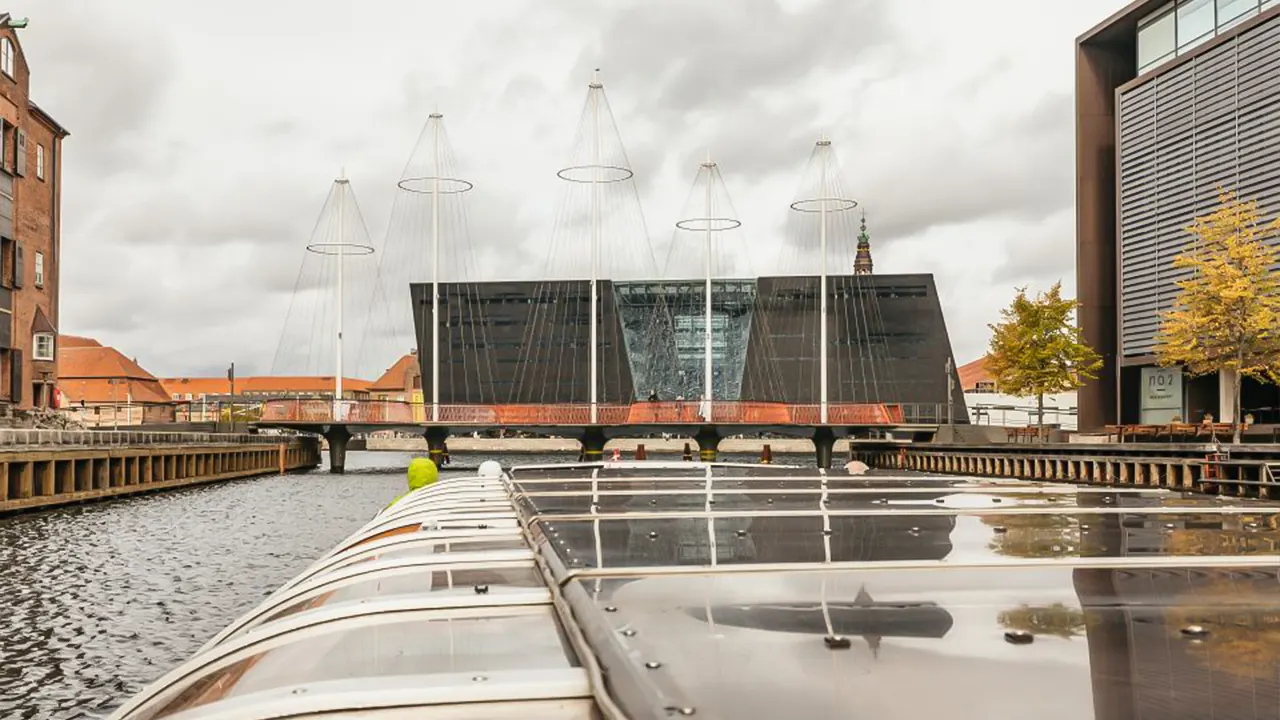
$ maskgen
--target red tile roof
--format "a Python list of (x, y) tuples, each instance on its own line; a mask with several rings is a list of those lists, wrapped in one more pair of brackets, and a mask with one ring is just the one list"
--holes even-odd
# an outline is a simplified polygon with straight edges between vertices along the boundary
[(59, 340), (57, 352), (58, 370), (58, 386), (70, 403), (77, 404), (81, 402), (96, 404), (109, 403), (169, 403), (169, 397), (157, 379), (133, 360), (111, 347), (103, 346), (95, 340), (73, 336), (61, 336)]
[(58, 337), (58, 345), (65, 348), (76, 347), (101, 347), (100, 343), (94, 339), (64, 334)]
[(966, 392), (974, 390), (979, 383), (994, 383), (994, 379), (986, 367), (987, 356), (978, 359), (960, 367), (957, 370), (962, 391)]
[(372, 391), (402, 391), (406, 389), (406, 374), (412, 366), (417, 366), (418, 358), (416, 351), (412, 351), (399, 359), (381, 376), (368, 388)]
[[(244, 393), (269, 394), (323, 393), (332, 391), (334, 384), (334, 376), (246, 376), (236, 378), (235, 382), (237, 395)], [(170, 396), (190, 394), (197, 398), (203, 395), (226, 395), (230, 393), (230, 383), (226, 377), (200, 377), (196, 378), (165, 378), (160, 381)], [(343, 378), (344, 391), (368, 392), (371, 382), (355, 378)]]

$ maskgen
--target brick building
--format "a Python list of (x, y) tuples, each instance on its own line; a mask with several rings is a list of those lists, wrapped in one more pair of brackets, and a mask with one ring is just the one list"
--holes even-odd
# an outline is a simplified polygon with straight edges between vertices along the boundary
[(60, 216), (62, 141), (69, 133), (29, 98), (30, 71), (13, 25), (21, 24), (6, 13), (0, 13), (0, 210), (0, 403), (24, 408), (49, 406), (58, 377), (56, 349), (60, 263)]

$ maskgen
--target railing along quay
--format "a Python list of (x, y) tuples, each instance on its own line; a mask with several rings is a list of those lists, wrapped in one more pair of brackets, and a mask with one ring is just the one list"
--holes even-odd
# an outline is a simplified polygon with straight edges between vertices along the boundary
[[(277, 436), (214, 436), (220, 441), (206, 442), (99, 445), (73, 444), (1, 448), (0, 453), (0, 514), (213, 482), (280, 473), (317, 467), (321, 462), (319, 442), (316, 438)], [(228, 442), (220, 442), (223, 437), (235, 438)]]
[(871, 467), (937, 473), (1086, 484), (1160, 488), (1216, 494), (1280, 498), (1280, 445), (1229, 447), (1211, 444), (1157, 445), (1153, 444), (1109, 445), (1050, 444), (991, 446), (877, 443), (855, 443), (849, 454)]
[(90, 447), (113, 446), (219, 444), (279, 444), (283, 437), (250, 433), (160, 432), (143, 431), (12, 429), (1, 429), (0, 434), (0, 448), (47, 446), (86, 446)]

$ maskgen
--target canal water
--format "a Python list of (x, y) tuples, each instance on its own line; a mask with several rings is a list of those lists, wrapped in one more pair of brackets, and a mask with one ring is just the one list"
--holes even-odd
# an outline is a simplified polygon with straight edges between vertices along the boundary
[[(0, 518), (0, 719), (101, 718), (133, 694), (195, 652), (206, 641), (364, 523), (405, 488), (405, 473), (411, 453), (354, 453), (348, 457), (348, 474), (337, 476), (320, 471), (231, 482), (17, 516)], [(456, 462), (474, 466), (480, 458), (459, 458)]]

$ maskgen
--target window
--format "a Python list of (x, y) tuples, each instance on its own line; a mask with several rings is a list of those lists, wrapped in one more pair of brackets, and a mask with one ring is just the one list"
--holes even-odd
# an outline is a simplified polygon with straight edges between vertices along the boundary
[(34, 335), (32, 359), (42, 361), (54, 361), (54, 335), (50, 333), (38, 333)]
[(1217, 26), (1221, 29), (1226, 29), (1241, 20), (1257, 13), (1258, 5), (1258, 0), (1216, 0), (1217, 6)]
[(37, 144), (36, 163), (36, 175), (39, 180), (45, 180), (45, 154), (43, 145)]
[(1215, 8), (1213, 0), (1188, 0), (1178, 5), (1177, 11), (1177, 43), (1179, 53), (1183, 52), (1211, 38), (1216, 28), (1215, 15)]
[(8, 37), (0, 38), (0, 69), (8, 76), (13, 77), (14, 73), (14, 64), (15, 54), (12, 42)]
[(1174, 56), (1176, 47), (1175, 30), (1175, 16), (1171, 6), (1157, 17), (1151, 19), (1139, 29), (1138, 40), (1138, 56), (1139, 72), (1142, 72)]
[(34, 282), (36, 287), (43, 287), (44, 283), (44, 254), (41, 252), (35, 252), (35, 265)]

